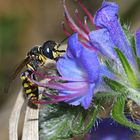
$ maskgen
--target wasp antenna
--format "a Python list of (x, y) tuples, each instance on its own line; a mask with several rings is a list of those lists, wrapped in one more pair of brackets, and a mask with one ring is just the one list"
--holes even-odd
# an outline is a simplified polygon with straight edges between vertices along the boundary
[[(66, 41), (69, 37), (69, 36), (65, 38), (57, 45), (57, 48), (59, 48), (62, 43)], [(70, 34), (70, 36), (71, 36), (71, 35)]]

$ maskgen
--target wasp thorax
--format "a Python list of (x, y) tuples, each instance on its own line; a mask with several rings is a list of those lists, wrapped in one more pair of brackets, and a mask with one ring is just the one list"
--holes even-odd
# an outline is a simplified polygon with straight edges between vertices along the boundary
[(37, 55), (41, 52), (40, 51), (38, 46), (33, 47), (30, 51), (31, 52), (28, 52), (27, 56), (32, 57), (30, 58), (35, 58), (39, 56)]

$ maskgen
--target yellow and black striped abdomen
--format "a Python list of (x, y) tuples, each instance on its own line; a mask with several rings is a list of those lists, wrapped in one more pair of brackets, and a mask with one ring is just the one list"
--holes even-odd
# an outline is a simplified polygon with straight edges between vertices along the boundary
[(34, 79), (35, 80), (36, 80), (34, 75), (30, 73), (32, 72), (28, 70), (26, 71), (23, 73), (22, 72), (20, 79), (21, 77), (24, 92), (25, 93), (25, 97), (27, 97), (30, 101), (37, 100), (38, 100), (38, 94), (39, 90), (38, 92), (38, 86), (31, 82), (29, 78), (27, 77), (32, 75)]

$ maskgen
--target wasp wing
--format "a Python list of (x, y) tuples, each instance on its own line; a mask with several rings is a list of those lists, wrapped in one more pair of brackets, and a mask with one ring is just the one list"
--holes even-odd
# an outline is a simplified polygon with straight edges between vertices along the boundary
[(15, 79), (20, 72), (24, 67), (26, 65), (31, 61), (30, 57), (26, 57), (17, 67), (14, 71), (15, 72), (11, 74), (8, 80), (8, 82), (7, 82), (5, 87), (4, 88), (4, 93), (7, 93), (11, 82)]
[(14, 80), (23, 68), (23, 67), (29, 63), (30, 62), (30, 58), (28, 57), (26, 58), (18, 65), (13, 74), (11, 74), (9, 80), (10, 78), (10, 81)]

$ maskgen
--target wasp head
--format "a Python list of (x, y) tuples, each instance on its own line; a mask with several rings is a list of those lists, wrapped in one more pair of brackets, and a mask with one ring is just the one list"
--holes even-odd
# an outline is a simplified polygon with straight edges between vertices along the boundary
[(41, 53), (47, 58), (55, 60), (58, 56), (59, 58), (59, 53), (57, 52), (57, 48), (58, 44), (54, 41), (50, 40), (45, 42), (44, 43), (41, 47)]

